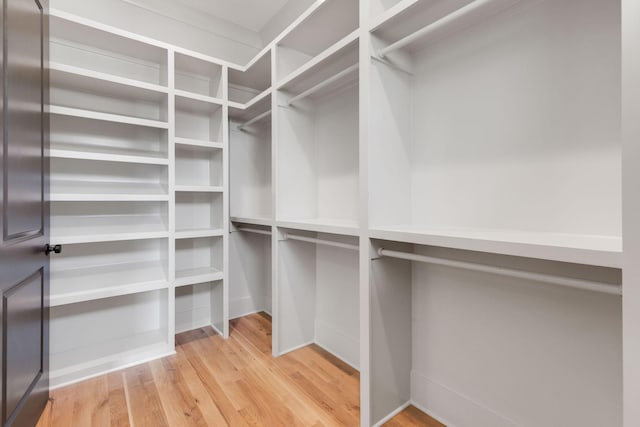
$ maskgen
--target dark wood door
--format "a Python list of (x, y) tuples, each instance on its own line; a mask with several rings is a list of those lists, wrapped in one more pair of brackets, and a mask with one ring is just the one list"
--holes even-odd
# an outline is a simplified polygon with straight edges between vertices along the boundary
[(45, 70), (48, 49), (47, 4), (37, 0), (1, 0), (2, 43), (1, 124), (2, 146), (0, 153), (0, 227), (2, 234), (0, 244), (0, 293), (2, 300), (0, 305), (1, 361), (1, 426), (34, 426), (48, 399), (48, 327), (49, 259), (44, 249), (48, 241), (49, 216), (48, 195), (48, 120), (44, 109), (48, 96), (48, 79)]

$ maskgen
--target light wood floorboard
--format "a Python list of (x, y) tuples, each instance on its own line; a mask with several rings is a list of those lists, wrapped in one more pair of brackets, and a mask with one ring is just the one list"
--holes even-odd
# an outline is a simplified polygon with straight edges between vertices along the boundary
[[(188, 426), (234, 427), (255, 426), (275, 427), (359, 426), (359, 372), (318, 346), (311, 345), (277, 358), (271, 356), (271, 318), (262, 312), (231, 321), (229, 340), (224, 340), (210, 328), (202, 328), (176, 335), (176, 355), (153, 361), (52, 391), (50, 400), (37, 427), (133, 426), (137, 427)], [(406, 426), (443, 427), (439, 423), (413, 407), (409, 407), (385, 425), (389, 427)]]

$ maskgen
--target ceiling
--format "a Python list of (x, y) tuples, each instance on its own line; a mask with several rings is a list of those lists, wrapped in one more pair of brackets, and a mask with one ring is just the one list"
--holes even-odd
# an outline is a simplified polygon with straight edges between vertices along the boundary
[(299, 0), (175, 0), (182, 5), (196, 10), (225, 20), (255, 32), (259, 32), (287, 3), (293, 3)]

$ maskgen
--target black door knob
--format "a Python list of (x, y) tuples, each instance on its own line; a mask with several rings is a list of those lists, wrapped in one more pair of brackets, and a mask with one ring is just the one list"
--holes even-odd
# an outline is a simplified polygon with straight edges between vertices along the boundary
[(60, 245), (54, 245), (46, 244), (45, 247), (45, 253), (47, 256), (52, 252), (56, 254), (60, 254), (62, 250), (62, 246)]

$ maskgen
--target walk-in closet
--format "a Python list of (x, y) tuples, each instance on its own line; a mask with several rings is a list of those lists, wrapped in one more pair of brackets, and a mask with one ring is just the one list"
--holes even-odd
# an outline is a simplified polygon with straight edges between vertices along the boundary
[(634, 0), (112, 0), (2, 0), (2, 103), (0, 291), (2, 295), (2, 426), (258, 426), (639, 427), (640, 421), (640, 191), (640, 5)]

